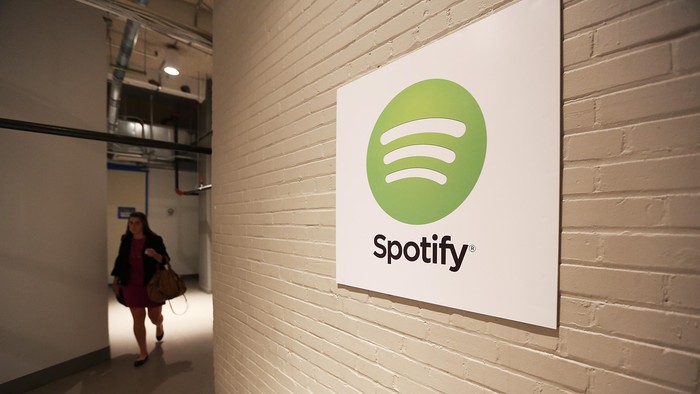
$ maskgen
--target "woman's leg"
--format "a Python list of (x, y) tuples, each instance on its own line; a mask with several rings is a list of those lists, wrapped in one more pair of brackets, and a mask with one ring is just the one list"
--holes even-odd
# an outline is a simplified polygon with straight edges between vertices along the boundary
[(146, 312), (145, 308), (131, 307), (130, 309), (132, 314), (133, 320), (133, 331), (139, 347), (140, 352), (139, 356), (136, 360), (141, 360), (145, 359), (148, 355), (146, 344), (146, 331), (145, 324)]
[(150, 320), (156, 327), (156, 338), (162, 337), (163, 333), (164, 333), (163, 328), (163, 322), (164, 318), (162, 314), (162, 306), (158, 306), (156, 307), (152, 307), (148, 308), (148, 316)]

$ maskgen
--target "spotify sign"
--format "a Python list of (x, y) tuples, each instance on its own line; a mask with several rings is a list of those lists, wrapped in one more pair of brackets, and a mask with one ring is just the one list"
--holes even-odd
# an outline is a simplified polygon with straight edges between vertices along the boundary
[(521, 0), (341, 87), (337, 94), (336, 276), (337, 284), (552, 328), (557, 326), (560, 178), (560, 17), (558, 3), (544, 0)]

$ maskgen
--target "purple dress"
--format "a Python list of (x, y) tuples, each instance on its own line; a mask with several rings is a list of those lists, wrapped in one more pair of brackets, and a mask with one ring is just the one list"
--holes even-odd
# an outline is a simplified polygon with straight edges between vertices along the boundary
[(157, 307), (163, 305), (165, 302), (153, 302), (148, 296), (146, 287), (144, 284), (144, 276), (143, 255), (145, 238), (139, 239), (132, 238), (131, 243), (131, 249), (129, 257), (130, 266), (128, 283), (123, 288), (124, 301), (126, 306), (131, 307)]

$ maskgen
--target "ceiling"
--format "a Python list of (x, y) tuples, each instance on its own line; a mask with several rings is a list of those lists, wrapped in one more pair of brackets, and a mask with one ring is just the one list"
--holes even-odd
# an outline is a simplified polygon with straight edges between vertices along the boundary
[[(107, 54), (110, 65), (115, 67), (127, 19), (131, 19), (141, 24), (137, 40), (130, 57), (124, 83), (133, 86), (157, 90), (202, 102), (206, 95), (206, 80), (212, 77), (212, 38), (213, 0), (149, 0), (146, 7), (131, 0), (75, 0), (81, 3), (100, 9), (104, 14), (106, 39), (109, 50)], [(179, 76), (170, 76), (161, 70), (165, 58), (166, 48), (173, 45), (177, 48)]]
[[(119, 121), (109, 110), (108, 125), (114, 125), (113, 133), (127, 136), (207, 146), (209, 139), (198, 139), (211, 133), (208, 124), (202, 114), (209, 110), (210, 101), (206, 102), (208, 82), (212, 76), (212, 44), (213, 0), (75, 0), (102, 11), (105, 30), (105, 56), (110, 68), (105, 80), (111, 80), (115, 69), (123, 69), (124, 61), (116, 61), (122, 51), (122, 39), (129, 20), (140, 24), (135, 44), (126, 46), (132, 49), (122, 82), (116, 89), (113, 83), (109, 95), (111, 108), (114, 91), (118, 91), (117, 110)], [(109, 162), (130, 163), (134, 162), (150, 167), (176, 168), (194, 170), (197, 155), (164, 149), (154, 149), (111, 142), (108, 148)], [(167, 47), (176, 47), (178, 56), (177, 67), (181, 73), (177, 76), (171, 76), (162, 71)]]

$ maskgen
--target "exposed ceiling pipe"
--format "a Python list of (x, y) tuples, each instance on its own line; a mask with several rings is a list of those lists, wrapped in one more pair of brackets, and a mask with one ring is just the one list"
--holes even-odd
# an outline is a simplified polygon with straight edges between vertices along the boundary
[[(133, 20), (129, 19), (126, 24), (121, 44), (119, 53), (116, 60), (116, 67), (114, 68), (109, 98), (108, 115), (108, 132), (114, 134), (117, 130), (118, 112), (121, 99), (122, 83), (125, 76), (131, 54), (136, 43), (140, 27), (140, 23)], [(149, 0), (136, 0), (137, 3), (146, 6)]]
[(87, 130), (37, 123), (5, 118), (0, 118), (0, 129), (6, 129), (24, 131), (55, 135), (91, 140), (102, 141), (145, 147), (206, 154), (211, 155), (212, 149), (208, 147), (184, 144), (176, 144), (171, 142), (158, 140), (148, 139), (117, 134), (110, 134), (91, 130)]
[[(196, 26), (192, 26), (178, 22), (165, 16), (132, 4), (124, 0), (77, 0), (77, 1), (128, 19), (137, 21), (145, 27), (149, 29), (160, 33), (188, 45), (209, 55), (213, 54), (213, 41), (211, 32), (206, 31)], [(211, 13), (210, 7), (202, 7), (210, 13)]]

